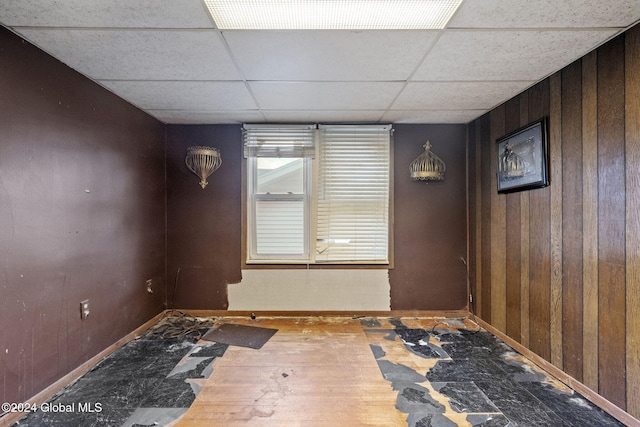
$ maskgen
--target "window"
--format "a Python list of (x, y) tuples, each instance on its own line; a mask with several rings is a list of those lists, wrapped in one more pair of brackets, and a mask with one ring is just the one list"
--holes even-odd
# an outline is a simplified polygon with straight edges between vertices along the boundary
[(391, 125), (361, 126), (344, 125), (288, 126), (244, 125), (245, 156), (247, 160), (247, 263), (336, 263), (387, 264), (389, 259), (389, 206)]

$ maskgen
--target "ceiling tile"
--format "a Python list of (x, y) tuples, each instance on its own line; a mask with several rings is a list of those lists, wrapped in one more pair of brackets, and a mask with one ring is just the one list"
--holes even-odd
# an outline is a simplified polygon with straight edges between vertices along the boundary
[(355, 122), (378, 122), (384, 113), (384, 110), (366, 110), (362, 111), (354, 110), (303, 110), (287, 111), (265, 110), (264, 114), (268, 122), (281, 123), (332, 123)]
[(318, 122), (466, 123), (584, 55), (640, 19), (640, 0), (465, 0), (445, 30), (323, 31), (217, 31), (201, 0), (0, 0), (0, 22), (53, 56), (166, 123)]
[(36, 45), (58, 58), (71, 67), (93, 79), (136, 80), (142, 79), (161, 80), (185, 80), (189, 79), (208, 80), (238, 80), (239, 76), (216, 30), (195, 30), (173, 31), (149, 30), (72, 30), (22, 29), (21, 34)]
[(243, 82), (209, 82), (195, 81), (191, 82), (159, 81), (100, 81), (101, 84), (119, 96), (144, 109), (197, 110), (213, 110), (222, 111), (226, 110), (257, 109), (257, 105)]
[(446, 80), (539, 80), (567, 65), (590, 51), (614, 34), (612, 30), (580, 31), (516, 31), (461, 30), (445, 32), (412, 78), (413, 81)]
[(3, 0), (0, 4), (0, 22), (9, 26), (81, 27), (104, 27), (169, 28), (213, 28), (213, 24), (201, 0), (185, 0), (177, 1), (155, 0), (101, 0), (97, 1), (77, 0)]
[(413, 72), (437, 37), (439, 32), (431, 31), (225, 31), (222, 36), (227, 40), (233, 56), (247, 80), (320, 80), (324, 81), (383, 80), (405, 80)]
[(420, 111), (392, 110), (388, 110), (382, 118), (382, 122), (417, 124), (422, 124), (426, 123), (433, 124), (465, 124), (470, 122), (484, 114), (488, 110), (424, 110)]
[(373, 110), (386, 109), (403, 87), (403, 83), (368, 82), (250, 82), (250, 87), (262, 109), (289, 110), (323, 109), (330, 110), (336, 109), (349, 110)]
[(553, 0), (483, 0), (481, 1), (464, 1), (447, 27), (452, 28), (555, 28), (626, 27), (636, 22), (640, 14), (640, 2), (636, 0), (565, 0), (561, 1)]
[(404, 110), (465, 110), (469, 109), (478, 110), (487, 110), (516, 95), (534, 83), (533, 82), (451, 82), (409, 83), (399, 96), (392, 107), (393, 111)]
[(256, 123), (264, 121), (264, 117), (258, 110), (228, 111), (205, 111), (183, 110), (147, 110), (145, 111), (164, 123), (179, 124), (226, 124), (245, 123), (249, 122)]

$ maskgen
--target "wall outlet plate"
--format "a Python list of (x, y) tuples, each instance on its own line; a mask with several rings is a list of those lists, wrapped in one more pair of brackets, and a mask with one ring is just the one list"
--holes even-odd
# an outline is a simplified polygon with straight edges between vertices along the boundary
[(81, 318), (82, 320), (86, 319), (89, 315), (90, 312), (89, 307), (89, 301), (88, 299), (80, 302), (80, 310)]
[(148, 279), (147, 281), (146, 279), (146, 289), (149, 294), (152, 294), (153, 292), (152, 284), (153, 285), (152, 279)]

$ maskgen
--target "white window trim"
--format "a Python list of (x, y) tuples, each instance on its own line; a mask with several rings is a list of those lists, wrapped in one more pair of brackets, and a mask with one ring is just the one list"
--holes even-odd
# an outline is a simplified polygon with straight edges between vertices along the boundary
[[(283, 264), (290, 263), (298, 263), (307, 264), (313, 249), (310, 246), (311, 236), (310, 238), (311, 211), (310, 202), (313, 198), (311, 194), (312, 183), (311, 182), (312, 158), (303, 158), (304, 190), (304, 194), (255, 194), (253, 190), (257, 188), (257, 180), (256, 173), (257, 157), (249, 157), (247, 160), (247, 182), (249, 186), (247, 190), (248, 199), (247, 202), (247, 227), (248, 231), (247, 236), (248, 240), (247, 251), (247, 264), (258, 263), (258, 264), (269, 263)], [(304, 215), (304, 253), (298, 255), (292, 254), (288, 255), (284, 258), (280, 256), (261, 255), (257, 253), (256, 212), (257, 200), (283, 201), (290, 200), (301, 200), (303, 203)]]
[[(393, 243), (392, 238), (392, 221), (393, 190), (392, 186), (393, 166), (393, 130), (389, 142), (389, 210), (387, 220), (387, 230), (389, 237), (387, 244), (387, 260), (357, 260), (353, 261), (331, 260), (326, 261), (317, 259), (316, 255), (317, 239), (317, 201), (313, 191), (317, 188), (319, 168), (318, 160), (319, 148), (318, 140), (320, 131), (316, 128), (314, 135), (315, 156), (310, 156), (309, 151), (305, 149), (303, 158), (305, 179), (304, 210), (305, 232), (305, 255), (289, 256), (259, 256), (255, 253), (256, 247), (255, 218), (256, 196), (263, 200), (289, 200), (302, 197), (298, 195), (253, 195), (253, 189), (257, 188), (256, 173), (256, 157), (247, 156), (246, 171), (247, 182), (245, 203), (247, 204), (247, 219), (246, 223), (247, 231), (247, 246), (245, 264), (249, 265), (327, 265), (356, 265), (376, 267), (391, 265)], [(245, 129), (250, 128), (260, 128), (266, 125), (245, 125)], [(274, 128), (287, 126), (273, 125)]]

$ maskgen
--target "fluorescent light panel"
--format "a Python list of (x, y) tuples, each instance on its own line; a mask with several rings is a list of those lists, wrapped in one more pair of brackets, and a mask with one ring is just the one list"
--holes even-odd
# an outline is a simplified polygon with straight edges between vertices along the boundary
[(359, 30), (422, 29), (443, 29), (463, 0), (282, 0), (204, 0), (216, 24), (219, 29), (274, 29), (312, 29)]

